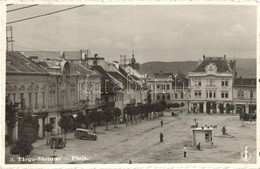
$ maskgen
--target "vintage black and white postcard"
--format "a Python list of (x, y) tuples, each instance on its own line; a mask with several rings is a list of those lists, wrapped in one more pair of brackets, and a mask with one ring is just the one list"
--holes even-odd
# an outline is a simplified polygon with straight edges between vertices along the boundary
[(259, 150), (257, 130), (257, 123), (259, 111), (257, 94), (259, 89), (257, 67), (258, 26), (257, 17), (257, 2), (223, 1), (206, 2), (166, 1), (102, 1), (27, 1), (2, 1), (3, 16), (2, 25), (2, 77), (2, 124), (1, 122), (3, 167), (51, 167), (59, 165), (72, 168), (81, 167), (94, 167), (96, 163), (105, 167), (109, 164), (119, 165), (127, 168), (140, 165), (163, 167), (208, 166), (206, 167), (228, 166), (234, 168), (256, 168), (259, 164)]

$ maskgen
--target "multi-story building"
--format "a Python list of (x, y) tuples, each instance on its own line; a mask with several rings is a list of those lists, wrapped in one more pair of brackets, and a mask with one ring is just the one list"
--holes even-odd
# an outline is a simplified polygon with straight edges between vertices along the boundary
[(95, 71), (90, 70), (84, 63), (71, 63), (71, 69), (75, 71), (80, 74), (77, 88), (78, 88), (78, 99), (80, 104), (85, 104), (85, 109), (89, 111), (89, 110), (98, 109), (102, 106), (103, 102), (101, 102), (101, 74)]
[[(14, 103), (19, 103), (19, 113), (22, 117), (24, 113), (31, 112), (41, 117), (39, 120), (41, 134), (43, 134), (42, 129), (43, 124), (49, 120), (47, 119), (49, 110), (48, 97), (49, 86), (48, 85), (48, 72), (44, 69), (35, 63), (18, 52), (7, 52), (6, 55), (6, 96)], [(10, 140), (16, 140), (18, 137), (18, 125), (12, 131), (8, 128), (6, 134), (13, 138)], [(12, 136), (10, 135), (12, 132)]]
[(179, 103), (179, 104), (183, 103), (185, 107), (183, 107), (183, 109), (187, 109), (188, 105), (188, 98), (189, 94), (188, 87), (188, 80), (186, 76), (179, 71), (177, 74), (169, 73), (161, 71), (158, 73), (154, 73), (154, 77), (151, 81), (150, 79), (149, 81), (151, 88), (151, 97), (153, 102), (159, 102), (162, 100), (164, 100), (169, 103)]
[(188, 78), (189, 76), (189, 82), (190, 96), (189, 103), (190, 101), (189, 112), (212, 113), (230, 113), (232, 110), (228, 107), (233, 104), (232, 101), (233, 93), (232, 89), (233, 85), (233, 79), (236, 75), (236, 71), (235, 69), (236, 65), (236, 61), (230, 61), (226, 60), (226, 56), (222, 57), (205, 57), (203, 54), (203, 59), (196, 69), (189, 73)]
[(235, 112), (233, 113), (248, 113), (246, 114), (252, 113), (256, 113), (256, 97), (257, 99), (256, 90), (256, 79), (254, 78), (240, 78), (242, 77), (234, 79), (233, 88), (233, 103), (235, 107)]
[(70, 63), (64, 60), (64, 54), (57, 58), (48, 57), (48, 59), (42, 59), (37, 56), (28, 56), (26, 57), (19, 52), (11, 52), (7, 54), (7, 58), (6, 83), (8, 84), (6, 87), (6, 95), (14, 102), (20, 102), (20, 111), (30, 113), (38, 118), (39, 126), (39, 137), (45, 137), (44, 125), (51, 122), (57, 131), (60, 131), (58, 124), (61, 115), (68, 114), (72, 115), (77, 113), (82, 108), (78, 106), (78, 89), (77, 87), (79, 74), (72, 70), (71, 69)]

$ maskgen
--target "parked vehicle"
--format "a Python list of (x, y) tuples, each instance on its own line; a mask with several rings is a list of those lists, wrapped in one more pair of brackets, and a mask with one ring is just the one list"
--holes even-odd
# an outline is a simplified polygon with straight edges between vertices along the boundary
[(54, 137), (50, 138), (50, 147), (53, 148), (57, 149), (62, 148), (64, 148), (66, 145), (66, 140), (65, 142), (64, 138), (60, 137)]
[(97, 140), (97, 135), (94, 133), (90, 132), (90, 131), (85, 129), (77, 128), (74, 134), (75, 138), (82, 139)]

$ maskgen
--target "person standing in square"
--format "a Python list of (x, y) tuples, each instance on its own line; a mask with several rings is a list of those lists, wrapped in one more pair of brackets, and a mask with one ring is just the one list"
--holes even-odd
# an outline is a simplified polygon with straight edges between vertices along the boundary
[(183, 148), (184, 154), (184, 158), (186, 158), (187, 153), (187, 149), (185, 144)]

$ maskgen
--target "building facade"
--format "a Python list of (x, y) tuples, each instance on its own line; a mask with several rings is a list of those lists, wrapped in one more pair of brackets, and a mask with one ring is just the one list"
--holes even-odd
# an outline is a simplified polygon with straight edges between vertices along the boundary
[(190, 112), (199, 113), (232, 113), (233, 97), (233, 89), (232, 91), (233, 83), (233, 79), (236, 74), (235, 69), (235, 61), (230, 61), (226, 60), (226, 56), (222, 57), (207, 57), (203, 56), (203, 60), (196, 69), (189, 73), (188, 78), (189, 76), (189, 83), (190, 95), (189, 104), (190, 102), (189, 110)]
[(179, 71), (179, 72), (175, 74), (162, 71), (158, 73), (154, 73), (154, 79), (150, 80), (149, 81), (151, 88), (151, 97), (153, 102), (161, 102), (159, 101), (164, 100), (168, 103), (178, 103), (179, 105), (183, 105), (182, 109), (188, 109), (189, 94), (188, 83), (188, 78), (183, 74)]
[(240, 78), (242, 77), (234, 79), (233, 90), (233, 101), (235, 108), (235, 113), (244, 113), (248, 114), (252, 113), (256, 113), (256, 100), (257, 96), (256, 87), (256, 79), (254, 78)]

